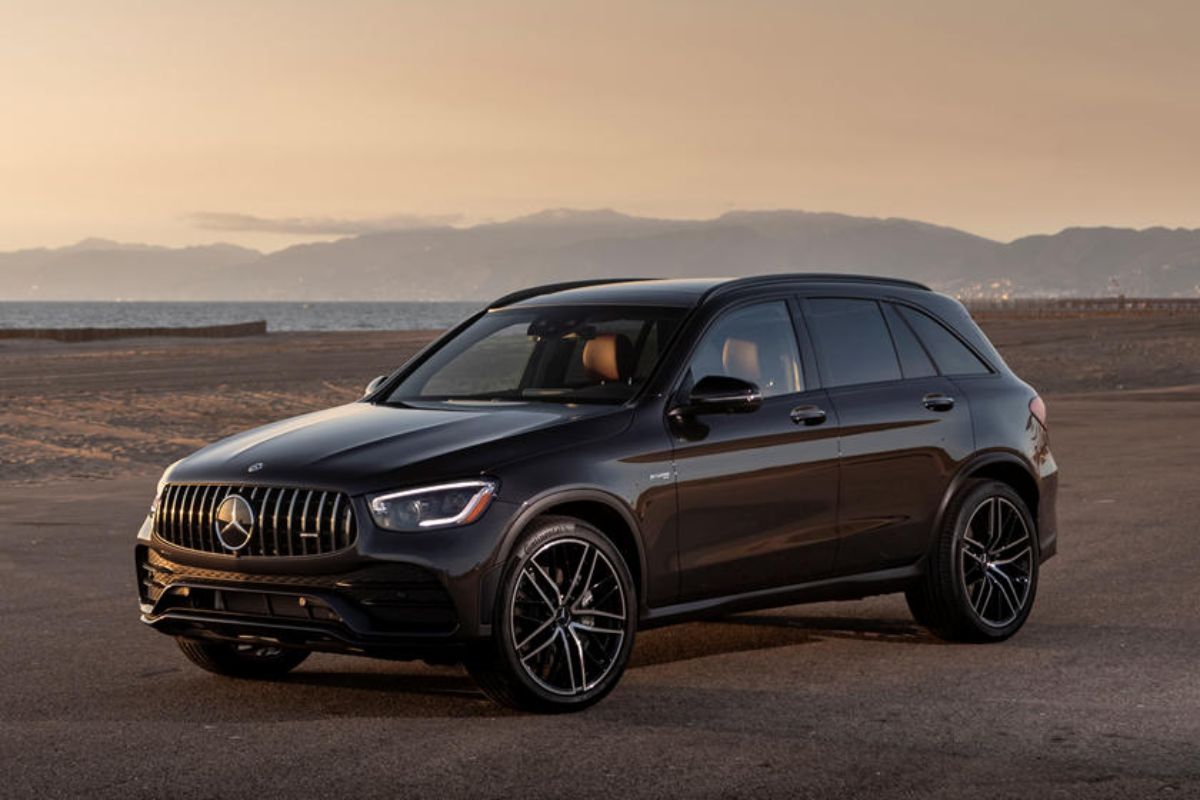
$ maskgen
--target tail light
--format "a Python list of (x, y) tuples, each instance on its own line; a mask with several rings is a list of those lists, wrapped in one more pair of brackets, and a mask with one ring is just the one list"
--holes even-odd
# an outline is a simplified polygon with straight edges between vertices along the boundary
[(1040, 396), (1035, 396), (1029, 403), (1029, 412), (1036, 418), (1043, 428), (1047, 428), (1047, 411), (1045, 403)]

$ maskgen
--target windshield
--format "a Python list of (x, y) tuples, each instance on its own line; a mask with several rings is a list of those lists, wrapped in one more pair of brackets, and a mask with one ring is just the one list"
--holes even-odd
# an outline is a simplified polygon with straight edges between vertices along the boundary
[(566, 306), (517, 308), (488, 312), (435, 352), (396, 387), (386, 402), (437, 401), (477, 402), (528, 401), (579, 403), (622, 403), (637, 393), (660, 359), (686, 309), (666, 307), (624, 307)]

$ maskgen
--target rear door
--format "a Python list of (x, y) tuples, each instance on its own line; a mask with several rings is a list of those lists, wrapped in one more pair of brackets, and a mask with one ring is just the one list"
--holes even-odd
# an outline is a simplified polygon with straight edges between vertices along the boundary
[(871, 297), (809, 296), (802, 301), (804, 314), (815, 348), (823, 382), (840, 425), (841, 483), (838, 517), (839, 544), (834, 571), (843, 575), (910, 563), (925, 554), (937, 508), (956, 466), (973, 448), (971, 421), (965, 398), (957, 396), (952, 382), (938, 372), (932, 359), (894, 307)]

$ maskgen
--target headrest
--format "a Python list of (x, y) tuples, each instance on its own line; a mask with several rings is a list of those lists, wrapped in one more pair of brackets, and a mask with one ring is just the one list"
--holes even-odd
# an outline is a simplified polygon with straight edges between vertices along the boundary
[(746, 380), (757, 382), (761, 380), (761, 369), (759, 359), (759, 349), (757, 343), (753, 341), (731, 337), (726, 339), (722, 351), (722, 363), (726, 374)]
[(587, 341), (582, 352), (582, 364), (590, 378), (607, 382), (617, 382), (625, 380), (630, 376), (633, 366), (633, 344), (624, 334), (601, 334)]

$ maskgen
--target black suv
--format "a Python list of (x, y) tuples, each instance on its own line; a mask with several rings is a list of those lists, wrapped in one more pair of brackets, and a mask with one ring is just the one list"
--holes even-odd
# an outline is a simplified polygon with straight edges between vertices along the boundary
[(282, 675), (315, 650), (465, 665), (489, 697), (519, 708), (554, 711), (584, 708), (612, 690), (628, 662), (636, 630), (706, 615), (903, 591), (917, 621), (946, 639), (988, 642), (1012, 636), (1031, 612), (1040, 563), (1055, 552), (1056, 475), (1041, 398), (1012, 372), (959, 303), (912, 282), (852, 276), (801, 274), (740, 279), (597, 281), (546, 286), (505, 296), (440, 337), (393, 374), (373, 380), (361, 401), (268, 425), (215, 443), (174, 464), (164, 475), (135, 550), (143, 621), (176, 639), (191, 661), (220, 674), (264, 678)]

